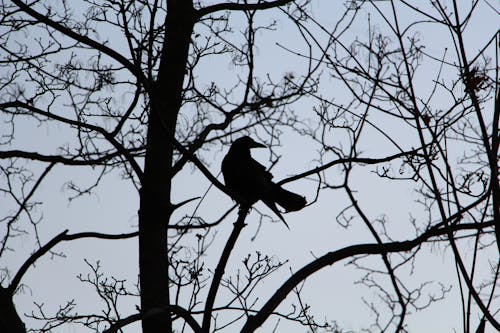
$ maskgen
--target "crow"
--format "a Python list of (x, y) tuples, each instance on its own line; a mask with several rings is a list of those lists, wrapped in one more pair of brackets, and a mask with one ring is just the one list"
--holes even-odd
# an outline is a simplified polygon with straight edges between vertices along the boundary
[(260, 143), (256, 142), (251, 138), (247, 136), (243, 136), (234, 141), (222, 162), (221, 167), (224, 179), (225, 185), (238, 196), (240, 200), (244, 200), (245, 204), (251, 205), (260, 200), (266, 204), (285, 224), (289, 228), (285, 220), (278, 209), (276, 203), (288, 212), (300, 210), (305, 207), (306, 201), (304, 197), (284, 189), (272, 181), (272, 174), (262, 165), (251, 157), (250, 149), (255, 148), (265, 148), (266, 146)]

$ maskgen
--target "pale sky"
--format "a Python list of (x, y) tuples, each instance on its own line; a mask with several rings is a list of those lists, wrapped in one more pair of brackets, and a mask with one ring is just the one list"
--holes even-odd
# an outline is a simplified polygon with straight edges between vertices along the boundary
[[(283, 224), (266, 221), (260, 226), (255, 209), (246, 219), (247, 224), (228, 263), (226, 274), (234, 276), (246, 255), (258, 251), (288, 263), (269, 277), (255, 290), (260, 306), (284, 280), (315, 257), (345, 246), (375, 241), (359, 219), (355, 220), (349, 228), (342, 228), (335, 219), (348, 203), (344, 190), (329, 190), (322, 194), (317, 202), (301, 211), (285, 215), (291, 230), (286, 229)], [(125, 279), (131, 288), (137, 282), (138, 266), (137, 239), (114, 241), (83, 239), (58, 245), (55, 250), (65, 256), (45, 256), (30, 269), (21, 282), (26, 286), (14, 299), (20, 315), (36, 310), (33, 302), (44, 303), (46, 314), (54, 313), (59, 306), (72, 299), (77, 301), (79, 314), (98, 313), (102, 304), (92, 287), (81, 283), (76, 276), (92, 273), (84, 260), (93, 263), (99, 261), (105, 275)], [(44, 203), (36, 211), (43, 219), (38, 228), (42, 244), (67, 228), (71, 232), (94, 231), (114, 234), (135, 231), (137, 227), (138, 194), (129, 181), (121, 179), (118, 172), (109, 173), (91, 195), (69, 202), (65, 183), (71, 180), (83, 184), (92, 184), (97, 173), (87, 168), (57, 166), (44, 183), (34, 199)], [(365, 275), (344, 260), (319, 272), (305, 282), (302, 297), (309, 304), (316, 319), (335, 321), (342, 330), (359, 332), (373, 323), (374, 317), (365, 303), (380, 302), (373, 290), (355, 282)], [(411, 288), (430, 281), (425, 290), (430, 294), (438, 294), (440, 286), (452, 287), (446, 298), (421, 311), (409, 310), (408, 330), (413, 333), (440, 332), (462, 332), (461, 308), (455, 267), (451, 251), (443, 244), (425, 245), (416, 258), (414, 273), (408, 267), (402, 269), (401, 278)], [(414, 238), (414, 230), (410, 222), (411, 216), (425, 222), (426, 214), (416, 201), (418, 197), (411, 182), (392, 183), (376, 176), (374, 166), (358, 166), (351, 179), (359, 203), (370, 219), (386, 217), (388, 231), (395, 241)], [(274, 18), (279, 19), (276, 31), (256, 34), (256, 74), (279, 78), (290, 71), (299, 76), (306, 70), (307, 62), (278, 46), (282, 45), (292, 50), (303, 51), (305, 45), (293, 28), (277, 10), (256, 15), (261, 22), (269, 22)], [(278, 151), (283, 156), (272, 171), (276, 181), (317, 166), (317, 147), (301, 135), (285, 133)], [(41, 125), (31, 122), (18, 126), (14, 147), (31, 151), (40, 150), (55, 154), (59, 145), (72, 142), (74, 134), (62, 125)], [(469, 54), (475, 54), (500, 27), (498, 17), (499, 1), (483, 1), (479, 5), (465, 36)], [(426, 52), (440, 57), (448, 46), (449, 61), (456, 59), (447, 29), (423, 22), (411, 29), (420, 33)], [(180, 201), (203, 194), (210, 185), (203, 175), (188, 164), (174, 181), (173, 200)], [(239, 70), (222, 58), (200, 63), (199, 81), (230, 87), (235, 81)], [(342, 40), (348, 44), (355, 38), (366, 41), (368, 17), (381, 33), (391, 33), (370, 4), (366, 2)], [(0, 267), (8, 267), (13, 273), (36, 248), (32, 237), (22, 236), (12, 240), (10, 247), (16, 250), (0, 258)], [(209, 221), (216, 219), (233, 205), (230, 199), (213, 186), (197, 212)], [(205, 267), (212, 271), (237, 215), (233, 212), (225, 221), (211, 232), (208, 238), (215, 237), (206, 257)], [(368, 129), (361, 142), (362, 156), (377, 158), (396, 153), (395, 147), (373, 130)], [(316, 0), (311, 4), (311, 14), (326, 26), (334, 25), (344, 6), (343, 1)], [(373, 121), (383, 123), (392, 136), (407, 149), (418, 146), (416, 134), (375, 114)], [(437, 66), (424, 57), (414, 82), (423, 99), (429, 94)], [(325, 69), (320, 88), (321, 93), (341, 104), (350, 100), (349, 92), (338, 80), (329, 78)], [(200, 154), (213, 175), (219, 174), (221, 160), (229, 147), (214, 146), (213, 150)], [(317, 184), (309, 179), (287, 184), (286, 188), (305, 195), (309, 202), (314, 198)], [(317, 100), (306, 98), (292, 105), (292, 109), (304, 120), (311, 120)], [(123, 48), (124, 44), (115, 31), (99, 31), (100, 38), (110, 40), (109, 46)], [(139, 298), (130, 298), (122, 302), (122, 317), (135, 313)], [(420, 18), (396, 2), (402, 25)], [(308, 330), (281, 320), (278, 332), (304, 332)], [(269, 165), (269, 149), (253, 151), (253, 157), (265, 165)], [(279, 309), (286, 313), (297, 299), (291, 294)], [(270, 332), (278, 320), (273, 316), (258, 332)], [(362, 263), (384, 268), (379, 257), (372, 256)], [(178, 212), (177, 217), (192, 213), (196, 205), (196, 201)], [(331, 132), (328, 137), (334, 142), (347, 142), (340, 133)], [(128, 103), (133, 96), (116, 94), (115, 103)], [(65, 327), (53, 332), (85, 332), (80, 327)], [(196, 246), (196, 232), (184, 239), (186, 245)], [(376, 1), (377, 6), (387, 13), (390, 9), (390, 2)], [(339, 169), (333, 168), (328, 171), (330, 181), (341, 175)], [(487, 271), (487, 260), (495, 257), (493, 246), (491, 255), (478, 270), (478, 274)], [(138, 325), (130, 325), (123, 331), (128, 333), (139, 332)], [(450, 155), (461, 155), (460, 147), (451, 145)], [(256, 210), (272, 214), (262, 203), (256, 203)], [(222, 287), (216, 306), (228, 296)], [(487, 53), (495, 62), (495, 47), (489, 47)], [(445, 79), (449, 80), (455, 73), (445, 68)], [(24, 228), (30, 232), (34, 229), (24, 221)], [(447, 101), (436, 100), (436, 105), (447, 105)], [(473, 247), (473, 241), (464, 243), (464, 247)], [(230, 318), (220, 314), (221, 323)], [(325, 37), (318, 30), (318, 38), (324, 41)], [(238, 325), (226, 332), (235, 332)], [(3, 150), (15, 148), (2, 146)]]

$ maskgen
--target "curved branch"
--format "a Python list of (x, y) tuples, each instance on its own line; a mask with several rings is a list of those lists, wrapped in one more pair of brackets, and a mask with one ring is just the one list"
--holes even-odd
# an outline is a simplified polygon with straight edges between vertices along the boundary
[[(277, 307), (297, 285), (316, 272), (341, 260), (358, 255), (369, 255), (367, 254), (380, 255), (395, 252), (405, 252), (419, 246), (430, 238), (436, 236), (447, 235), (450, 228), (454, 231), (473, 229), (482, 229), (493, 226), (492, 222), (478, 224), (477, 223), (457, 225), (447, 228), (432, 228), (412, 240), (379, 244), (361, 244), (349, 246), (326, 254), (311, 262), (303, 267), (295, 273), (287, 280), (283, 284), (262, 307), (257, 314), (248, 318), (240, 333), (248, 333), (253, 332), (264, 323)], [(499, 329), (500, 326), (490, 313), (485, 314), (495, 328)]]
[(67, 241), (85, 238), (95, 238), (100, 239), (115, 240), (126, 239), (138, 236), (139, 232), (137, 231), (135, 232), (126, 233), (120, 234), (106, 234), (95, 232), (81, 232), (79, 233), (66, 235), (66, 237), (62, 240)]
[(55, 246), (62, 241), (67, 241), (84, 238), (114, 239), (124, 239), (134, 237), (138, 235), (138, 232), (134, 232), (125, 234), (106, 234), (94, 232), (84, 232), (73, 234), (67, 234), (69, 230), (65, 230), (53, 238), (43, 246), (36, 251), (25, 261), (16, 274), (7, 289), (9, 293), (13, 294), (18, 286), (22, 278), (32, 264), (34, 264), (38, 259), (44, 255), (49, 251)]
[(13, 294), (18, 286), (23, 276), (31, 265), (35, 263), (35, 261), (41, 257), (51, 249), (57, 244), (62, 241), (67, 234), (68, 230), (64, 230), (64, 231), (60, 233), (30, 256), (23, 264), (18, 271), (12, 280), (7, 290), (11, 294)]
[(141, 95), (141, 86), (138, 81), (136, 84), (136, 89), (133, 100), (132, 101), (128, 107), (126, 112), (123, 115), (115, 127), (115, 129), (109, 134), (114, 137), (115, 136), (119, 133), (126, 121), (127, 121), (137, 105), (138, 102)]

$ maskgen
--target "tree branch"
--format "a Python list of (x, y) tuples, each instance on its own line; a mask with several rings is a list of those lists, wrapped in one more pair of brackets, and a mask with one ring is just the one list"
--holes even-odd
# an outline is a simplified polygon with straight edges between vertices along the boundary
[(154, 308), (150, 310), (145, 314), (141, 313), (134, 314), (125, 318), (120, 320), (114, 324), (108, 329), (102, 332), (105, 333), (113, 333), (117, 332), (122, 328), (134, 322), (148, 318), (160, 315), (170, 315), (170, 313), (175, 314), (184, 319), (191, 328), (195, 333), (200, 333), (202, 332), (201, 328), (197, 322), (191, 314), (185, 309), (179, 306), (175, 305), (171, 305), (165, 308)]
[[(432, 228), (412, 240), (379, 244), (362, 244), (349, 246), (333, 252), (330, 252), (304, 266), (290, 277), (271, 297), (254, 316), (250, 316), (240, 332), (247, 333), (253, 332), (264, 323), (277, 307), (297, 285), (316, 272), (341, 260), (354, 256), (371, 254), (380, 255), (395, 252), (407, 252), (420, 245), (432, 237), (447, 235), (448, 231), (446, 227), (441, 228)], [(450, 228), (454, 231), (473, 229), (482, 229), (493, 226), (493, 222), (478, 224), (477, 223), (456, 225)], [(494, 320), (490, 313), (485, 314), (491, 321), (492, 325), (499, 329), (500, 325)]]
[(121, 54), (114, 50), (86, 36), (81, 35), (66, 27), (61, 24), (50, 19), (45, 15), (38, 12), (20, 0), (12, 0), (13, 3), (17, 5), (20, 9), (38, 21), (38, 23), (46, 24), (57, 31), (75, 40), (91, 47), (107, 55), (121, 64), (139, 79), (144, 86), (149, 87), (149, 83), (141, 71), (137, 67)]
[[(140, 181), (142, 181), (143, 177), (143, 173), (141, 168), (127, 149), (119, 142), (115, 139), (113, 135), (108, 132), (102, 127), (67, 118), (42, 110), (30, 104), (19, 101), (9, 102), (0, 104), (0, 109), (12, 108), (24, 108), (36, 114), (70, 125), (80, 128), (84, 128), (98, 133), (102, 135), (130, 164)], [(33, 157), (35, 153), (31, 153)]]
[(99, 158), (82, 160), (64, 157), (60, 155), (46, 155), (35, 152), (31, 152), (19, 150), (11, 150), (9, 151), (0, 151), (0, 159), (13, 158), (20, 158), (39, 161), (42, 162), (58, 163), (66, 165), (83, 166), (95, 166), (106, 162), (118, 156), (122, 155), (121, 153), (117, 152), (107, 154)]
[[(49, 173), (56, 164), (52, 161), (45, 169), (42, 173), (38, 178), (34, 185), (28, 194), (23, 200), (23, 201), (19, 203), (19, 208), (17, 212), (12, 216), (6, 224), (7, 228), (2, 244), (0, 248), (0, 257), (7, 247), (7, 243), (11, 232), (11, 228), (12, 224), (16, 221), (21, 214), (23, 210), (27, 212), (29, 216), (27, 206), (28, 202), (35, 193), (38, 188), (44, 179)], [(0, 153), (0, 159), (1, 157), (1, 151)]]
[(69, 230), (65, 230), (57, 235), (31, 255), (24, 263), (20, 268), (12, 280), (7, 290), (12, 294), (14, 293), (24, 275), (32, 264), (34, 264), (38, 259), (44, 255), (49, 251), (56, 245), (62, 241), (67, 241), (84, 238), (114, 239), (124, 239), (134, 237), (138, 235), (138, 232), (134, 232), (125, 234), (106, 234), (94, 232), (84, 232), (73, 234), (67, 234)]
[(381, 158), (360, 158), (356, 157), (346, 158), (337, 159), (307, 171), (291, 177), (286, 178), (282, 180), (277, 183), (278, 185), (282, 185), (311, 175), (316, 174), (338, 164), (351, 163), (374, 164), (388, 162), (392, 160), (410, 155), (414, 155), (423, 148), (418, 148), (408, 151), (399, 153), (385, 157)]
[(228, 259), (242, 230), (245, 226), (244, 221), (248, 212), (250, 207), (241, 205), (237, 220), (234, 224), (234, 227), (221, 255), (221, 257), (215, 270), (210, 287), (205, 305), (203, 317), (202, 330), (204, 332), (209, 332), (212, 316), (212, 312), (215, 300), (220, 283), (223, 276)]
[(251, 4), (247, 3), (222, 3), (213, 5), (196, 10), (196, 19), (199, 19), (208, 14), (220, 11), (230, 10), (231, 11), (240, 11), (261, 10), (279, 7), (287, 4), (293, 2), (293, 0), (277, 0), (273, 1), (265, 2), (260, 2)]

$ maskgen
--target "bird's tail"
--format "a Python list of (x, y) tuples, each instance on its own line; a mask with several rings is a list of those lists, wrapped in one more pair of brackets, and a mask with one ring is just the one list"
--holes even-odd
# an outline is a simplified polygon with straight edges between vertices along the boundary
[(273, 194), (273, 198), (275, 202), (286, 210), (287, 212), (300, 210), (300, 209), (304, 208), (307, 202), (304, 197), (297, 194), (289, 191), (278, 186), (276, 186)]

